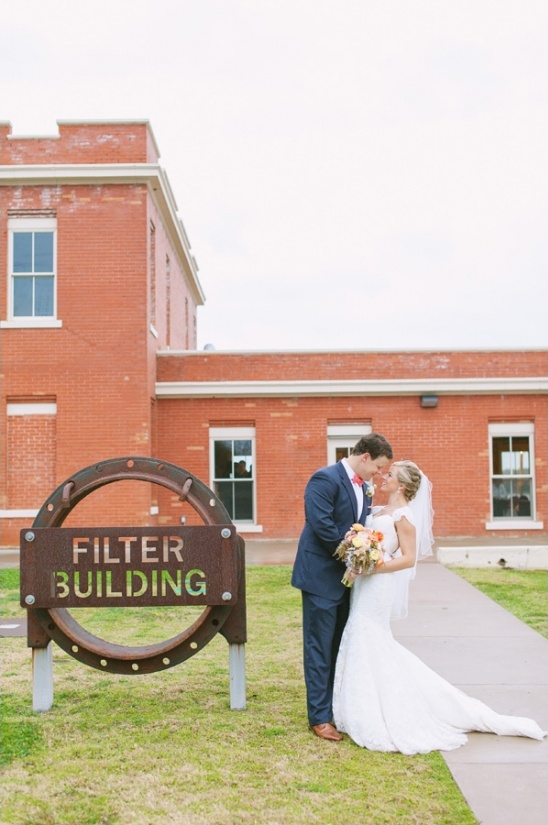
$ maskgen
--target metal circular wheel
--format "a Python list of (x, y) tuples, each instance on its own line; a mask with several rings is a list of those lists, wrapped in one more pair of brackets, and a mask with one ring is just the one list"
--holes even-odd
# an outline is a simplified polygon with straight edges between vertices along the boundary
[[(149, 673), (169, 668), (187, 659), (204, 647), (224, 625), (233, 606), (207, 606), (197, 620), (188, 628), (173, 638), (155, 644), (139, 647), (127, 646), (111, 643), (91, 634), (80, 625), (66, 608), (33, 608), (33, 613), (47, 633), (59, 646), (73, 657), (88, 665), (104, 671), (127, 674)], [(208, 525), (224, 525), (232, 523), (230, 517), (222, 503), (205, 484), (192, 474), (173, 464), (146, 457), (124, 457), (104, 461), (83, 469), (61, 484), (46, 501), (38, 513), (33, 524), (34, 528), (60, 527), (73, 508), (85, 497), (102, 486), (122, 480), (134, 480), (150, 482), (167, 488), (189, 503)], [(240, 538), (237, 544), (239, 560), (243, 562), (243, 542)]]

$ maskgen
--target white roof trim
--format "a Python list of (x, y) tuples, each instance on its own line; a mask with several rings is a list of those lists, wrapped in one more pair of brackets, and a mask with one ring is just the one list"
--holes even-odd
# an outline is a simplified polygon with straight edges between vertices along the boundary
[(41, 164), (0, 166), (0, 184), (6, 186), (43, 185), (58, 186), (67, 184), (80, 185), (91, 184), (95, 185), (119, 183), (136, 184), (145, 184), (163, 219), (176, 251), (186, 272), (197, 303), (202, 306), (206, 300), (198, 278), (198, 268), (190, 247), (187, 235), (181, 220), (177, 214), (177, 205), (166, 174), (159, 164), (136, 164)]
[(456, 345), (438, 346), (434, 349), (430, 347), (409, 347), (402, 351), (401, 347), (381, 347), (360, 348), (350, 347), (336, 349), (330, 348), (267, 349), (261, 350), (244, 349), (220, 350), (215, 349), (191, 350), (168, 350), (158, 351), (157, 355), (194, 357), (205, 354), (212, 357), (231, 355), (275, 355), (280, 353), (287, 354), (299, 354), (322, 353), (333, 354), (338, 353), (343, 354), (354, 354), (358, 353), (369, 354), (397, 354), (423, 353), (434, 357), (443, 355), (467, 352), (468, 353), (513, 353), (522, 352), (531, 353), (540, 352), (548, 354), (546, 347), (494, 346), (480, 346), (466, 347)]
[(157, 382), (155, 395), (159, 398), (205, 397), (301, 396), (358, 396), (449, 395), (548, 394), (548, 378), (527, 377), (523, 378), (418, 379), (294, 381), (251, 381)]

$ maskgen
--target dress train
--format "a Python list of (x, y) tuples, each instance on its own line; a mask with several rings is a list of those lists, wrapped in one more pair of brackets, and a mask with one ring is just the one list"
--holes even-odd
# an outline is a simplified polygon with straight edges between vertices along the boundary
[[(434, 672), (416, 656), (395, 640), (390, 627), (391, 606), (398, 584), (398, 572), (358, 578), (352, 589), (350, 614), (342, 639), (336, 666), (333, 703), (334, 721), (338, 730), (349, 735), (358, 745), (372, 750), (412, 754), (455, 749), (467, 742), (467, 732), (476, 731), (541, 739), (547, 735), (533, 719), (498, 714), (482, 702), (469, 696)], [(385, 534), (385, 545), (398, 545), (392, 516), (382, 516), (374, 520), (373, 527)]]

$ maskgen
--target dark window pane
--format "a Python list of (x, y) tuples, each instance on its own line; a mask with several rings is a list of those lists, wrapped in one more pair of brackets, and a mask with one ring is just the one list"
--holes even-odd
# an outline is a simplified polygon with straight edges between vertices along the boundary
[(251, 478), (252, 476), (252, 469), (251, 465), (247, 463), (245, 459), (240, 459), (234, 463), (234, 479)]
[(493, 480), (493, 513), (494, 517), (501, 517), (506, 518), (511, 515), (512, 486), (512, 482), (500, 478)]
[(215, 441), (214, 448), (214, 478), (230, 478), (232, 473), (232, 441), (228, 440), (220, 441)]
[(532, 515), (531, 508), (531, 480), (516, 481), (516, 493), (514, 505), (514, 513), (516, 517), (529, 517)]
[(511, 472), (510, 471), (510, 439), (507, 437), (495, 437), (492, 442), (493, 456), (493, 471), (494, 475), (499, 475)]
[(234, 440), (234, 456), (239, 459), (244, 458), (251, 458), (251, 449), (252, 451), (251, 440)]
[(492, 444), (493, 456), (493, 518), (529, 518), (533, 515), (532, 500), (532, 478), (522, 478), (531, 474), (532, 466), (529, 436), (517, 436), (499, 437), (493, 438)]
[(53, 232), (38, 232), (34, 234), (34, 272), (40, 273), (44, 272), (53, 273)]
[(350, 452), (350, 448), (346, 447), (337, 447), (335, 453), (335, 458), (336, 462), (340, 461), (343, 458), (348, 458)]
[(253, 516), (253, 482), (249, 481), (234, 482), (235, 508), (235, 520), (252, 520)]
[(530, 473), (529, 446), (529, 440), (528, 436), (512, 437), (512, 451), (513, 455), (512, 470), (514, 474), (526, 474)]
[(16, 232), (13, 236), (13, 273), (32, 273), (32, 233), (28, 232)]
[(32, 301), (33, 277), (18, 277), (13, 279), (14, 297), (14, 308), (13, 313), (15, 317), (21, 317), (32, 316)]
[(234, 519), (233, 494), (233, 489), (234, 485), (233, 482), (217, 482), (214, 486), (214, 492), (221, 501), (227, 510), (231, 519)]
[[(253, 480), (247, 480), (252, 478), (252, 439), (223, 439), (214, 441), (214, 491), (227, 510), (231, 518), (236, 521), (253, 521)], [(222, 479), (232, 479), (229, 481), (222, 481)]]

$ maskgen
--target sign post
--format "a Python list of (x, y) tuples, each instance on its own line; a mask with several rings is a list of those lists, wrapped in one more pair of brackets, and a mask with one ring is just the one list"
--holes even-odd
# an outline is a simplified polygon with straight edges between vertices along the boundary
[[(33, 649), (33, 710), (48, 711), (53, 702), (52, 640), (73, 657), (90, 666), (112, 673), (141, 674), (168, 669), (195, 654), (220, 632), (229, 642), (230, 708), (245, 709), (245, 667), (246, 617), (244, 544), (221, 501), (201, 481), (180, 467), (150, 458), (134, 457), (108, 460), (82, 470), (60, 485), (43, 505), (30, 529), (21, 530), (21, 604), (28, 612), (28, 645)], [(154, 482), (178, 493), (180, 499), (188, 501), (205, 521), (207, 526), (157, 528), (153, 527), (66, 528), (60, 527), (71, 509), (87, 495), (103, 485), (126, 479)], [(203, 605), (205, 609), (192, 627), (165, 641), (144, 647), (124, 646), (96, 637), (79, 625), (68, 608), (99, 607), (178, 606), (182, 605)]]

